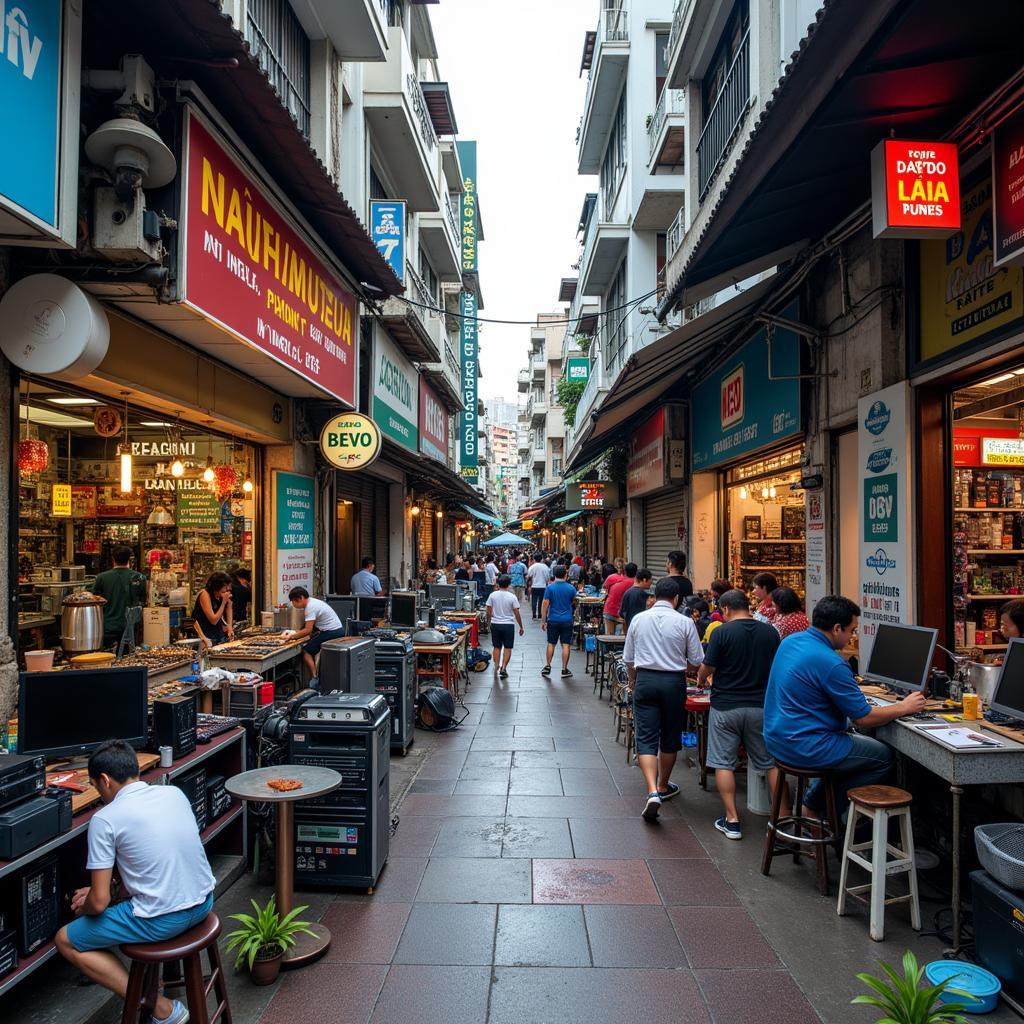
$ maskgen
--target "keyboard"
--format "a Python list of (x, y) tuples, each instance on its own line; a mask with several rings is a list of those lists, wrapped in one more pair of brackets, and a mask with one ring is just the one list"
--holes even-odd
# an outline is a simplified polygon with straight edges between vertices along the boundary
[(197, 743), (202, 744), (209, 743), (214, 737), (237, 727), (240, 723), (238, 718), (201, 713), (197, 717)]

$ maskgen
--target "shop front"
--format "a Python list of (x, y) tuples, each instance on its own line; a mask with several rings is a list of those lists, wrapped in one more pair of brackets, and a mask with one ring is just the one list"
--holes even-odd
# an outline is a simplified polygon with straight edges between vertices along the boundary
[(799, 341), (793, 333), (777, 328), (769, 340), (763, 328), (721, 365), (720, 369), (694, 387), (691, 410), (692, 574), (696, 588), (705, 590), (714, 578), (724, 578), (749, 593), (756, 575), (765, 571), (803, 597), (806, 590), (806, 545), (805, 502), (800, 483), (803, 457)]

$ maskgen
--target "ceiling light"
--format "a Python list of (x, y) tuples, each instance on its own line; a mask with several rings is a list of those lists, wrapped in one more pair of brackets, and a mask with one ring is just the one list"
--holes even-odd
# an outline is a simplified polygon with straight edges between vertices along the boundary
[(33, 424), (47, 426), (68, 428), (81, 427), (92, 427), (91, 421), (56, 410), (51, 410), (37, 407), (31, 410), (30, 418), (28, 404), (20, 404), (20, 419), (26, 421), (30, 419)]
[(143, 421), (139, 424), (142, 426), (154, 428), (169, 428), (173, 426), (171, 423), (163, 421)]
[(982, 382), (979, 386), (986, 387), (995, 385), (1011, 379), (1015, 375), (1012, 373), (1006, 373)]
[(173, 477), (178, 478), (183, 477), (185, 470), (184, 462), (179, 458), (175, 458), (170, 467), (170, 472)]
[(215, 478), (215, 474), (213, 466), (213, 460), (212, 455), (208, 455), (205, 468), (202, 477), (205, 482), (209, 483), (213, 482)]
[(254, 484), (252, 480), (247, 477), (243, 482), (242, 486), (243, 492), (247, 493), (251, 493), (254, 489)]
[(739, 490), (739, 496), (740, 500), (746, 500), (748, 497), (748, 492), (745, 486), (741, 486)]
[(67, 406), (93, 406), (99, 404), (96, 400), (90, 398), (76, 397), (58, 397), (54, 398), (47, 398), (46, 401), (52, 404)]

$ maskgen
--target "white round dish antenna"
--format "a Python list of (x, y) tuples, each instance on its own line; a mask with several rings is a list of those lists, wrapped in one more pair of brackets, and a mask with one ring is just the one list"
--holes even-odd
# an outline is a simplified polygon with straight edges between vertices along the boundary
[(109, 341), (109, 322), (103, 308), (93, 297), (65, 278), (51, 274), (35, 274), (18, 281), (0, 298), (0, 323), (5, 324), (0, 336), (0, 349), (9, 361), (25, 372), (69, 380), (84, 378), (97, 368), (107, 353)]
[(167, 184), (173, 180), (177, 171), (177, 163), (173, 154), (156, 132), (141, 122), (128, 118), (117, 118), (102, 123), (85, 141), (85, 154), (91, 162), (112, 172), (120, 170), (131, 170), (139, 172), (141, 176), (140, 183), (143, 188), (156, 188)]

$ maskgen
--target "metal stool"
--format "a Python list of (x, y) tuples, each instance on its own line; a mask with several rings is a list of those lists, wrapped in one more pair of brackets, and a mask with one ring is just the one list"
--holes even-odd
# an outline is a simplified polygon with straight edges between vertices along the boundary
[[(828, 769), (796, 767), (776, 760), (775, 766), (779, 774), (778, 785), (773, 796), (771, 816), (768, 822), (761, 874), (769, 875), (773, 858), (779, 855), (792, 855), (795, 863), (799, 863), (801, 854), (813, 852), (815, 857), (819, 892), (828, 895), (827, 847), (831, 846), (840, 854), (840, 821), (837, 811), (832, 773)], [(827, 819), (805, 817), (798, 812), (802, 806), (807, 782), (821, 778), (825, 791)], [(797, 782), (794, 809), (790, 815), (780, 817), (782, 798), (787, 776), (792, 776)], [(784, 840), (784, 845), (776, 845), (779, 839)]]
[[(909, 902), (912, 927), (919, 932), (921, 925), (910, 806), (912, 801), (911, 794), (899, 788), (881, 785), (870, 785), (850, 790), (848, 819), (842, 857), (837, 912), (840, 916), (846, 912), (846, 899), (848, 895), (867, 903), (870, 908), (869, 936), (876, 941), (884, 940), (884, 915), (886, 905)], [(889, 876), (904, 873), (908, 874), (909, 890), (908, 895), (886, 898), (886, 882)], [(864, 885), (846, 886), (850, 861), (870, 872), (870, 881)], [(855, 843), (854, 839), (857, 820), (860, 815), (873, 821), (872, 838), (867, 842)], [(900, 846), (893, 846), (888, 841), (888, 826), (891, 818), (899, 818)], [(871, 850), (870, 860), (860, 852)], [(860, 894), (870, 893), (869, 900)]]
[[(182, 979), (163, 983), (165, 991), (183, 987), (191, 1024), (215, 1024), (219, 1021), (230, 1024), (232, 1020), (224, 974), (217, 943), (222, 923), (212, 911), (200, 924), (173, 939), (158, 943), (122, 945), (121, 952), (132, 962), (120, 1024), (149, 1024), (159, 993), (161, 969), (164, 964), (182, 961)], [(205, 978), (200, 954), (206, 950), (211, 973)], [(209, 1012), (208, 999), (212, 990), (217, 1004), (213, 1014)]]

